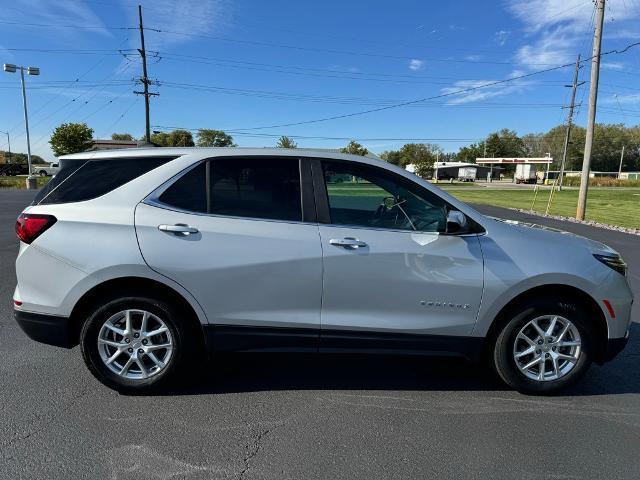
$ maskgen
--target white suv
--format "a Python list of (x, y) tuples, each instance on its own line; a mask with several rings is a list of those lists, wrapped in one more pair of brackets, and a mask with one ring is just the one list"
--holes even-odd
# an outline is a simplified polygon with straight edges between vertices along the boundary
[(439, 189), (400, 168), (368, 158), (314, 151), (234, 149), (154, 149), (95, 152), (62, 157), (62, 169), (18, 218), (16, 230), (21, 242), (16, 264), (18, 283), (13, 299), (16, 319), (27, 334), (40, 342), (69, 347), (79, 344), (89, 369), (102, 383), (122, 391), (139, 391), (164, 385), (187, 361), (200, 362), (204, 351), (287, 351), (401, 353), (463, 356), (472, 360), (487, 359), (506, 383), (521, 391), (544, 393), (563, 387), (583, 374), (592, 361), (605, 362), (619, 352), (627, 341), (632, 300), (623, 259), (607, 246), (584, 238), (531, 225), (518, 225), (487, 218)]

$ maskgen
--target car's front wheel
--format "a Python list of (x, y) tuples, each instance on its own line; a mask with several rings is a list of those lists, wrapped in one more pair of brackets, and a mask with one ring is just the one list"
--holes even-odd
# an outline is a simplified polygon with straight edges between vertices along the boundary
[(115, 299), (96, 309), (82, 327), (80, 341), (83, 358), (89, 369), (96, 378), (109, 387), (124, 392), (136, 392), (149, 391), (167, 383), (178, 369), (183, 360), (185, 339), (181, 331), (177, 313), (169, 304), (152, 298), (140, 297), (128, 297)]
[(593, 330), (588, 313), (576, 303), (563, 301), (559, 299), (525, 303), (511, 310), (508, 316), (508, 320), (497, 337), (493, 351), (493, 361), (495, 369), (501, 378), (510, 386), (522, 392), (543, 394), (558, 391), (579, 379), (589, 367), (593, 354)]

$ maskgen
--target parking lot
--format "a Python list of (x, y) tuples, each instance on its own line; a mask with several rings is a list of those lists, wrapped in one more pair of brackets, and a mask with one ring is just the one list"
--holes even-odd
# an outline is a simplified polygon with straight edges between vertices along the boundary
[[(206, 378), (197, 383), (188, 380), (174, 391), (160, 396), (121, 396), (98, 383), (85, 368), (78, 349), (66, 350), (35, 343), (27, 338), (13, 321), (11, 299), (15, 282), (14, 262), (18, 243), (12, 228), (17, 214), (30, 202), (33, 192), (0, 189), (0, 474), (0, 478), (109, 478), (118, 479), (177, 478), (336, 479), (405, 478), (636, 479), (640, 470), (640, 325), (634, 324), (630, 343), (622, 354), (606, 366), (593, 366), (581, 383), (558, 397), (529, 397), (506, 389), (481, 367), (450, 359), (332, 355), (250, 355), (213, 358)], [(640, 298), (640, 237), (577, 224), (548, 220), (494, 207), (478, 207), (483, 213), (546, 224), (603, 241), (621, 252), (630, 266), (630, 277), (636, 296)], [(640, 319), (640, 302), (635, 302), (634, 319)]]

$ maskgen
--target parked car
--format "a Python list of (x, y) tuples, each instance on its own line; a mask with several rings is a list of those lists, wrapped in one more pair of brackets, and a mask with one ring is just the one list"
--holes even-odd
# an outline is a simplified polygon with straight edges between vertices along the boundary
[(36, 165), (32, 165), (32, 172), (34, 175), (47, 176), (55, 176), (59, 171), (60, 169), (58, 161), (47, 165), (42, 165), (38, 164)]
[[(632, 296), (626, 277), (626, 265), (618, 253), (601, 243), (559, 231), (488, 218), (424, 180), (391, 164), (365, 157), (301, 150), (163, 148), (82, 153), (61, 158), (62, 168), (19, 217), (15, 228), (21, 243), (16, 263), (17, 285), (13, 298), (16, 321), (31, 338), (48, 344), (80, 348), (88, 368), (103, 384), (121, 391), (142, 391), (163, 386), (189, 363), (196, 374), (204, 370), (202, 351), (272, 352), (277, 351), (398, 353), (460, 356), (476, 361), (485, 359), (508, 385), (523, 392), (548, 393), (567, 386), (585, 373), (592, 361), (605, 363), (623, 349), (628, 339)], [(362, 186), (351, 190), (332, 180), (348, 174)]]
[(20, 163), (10, 163), (8, 164), (4, 164), (0, 165), (0, 176), (7, 176), (28, 175), (28, 165)]

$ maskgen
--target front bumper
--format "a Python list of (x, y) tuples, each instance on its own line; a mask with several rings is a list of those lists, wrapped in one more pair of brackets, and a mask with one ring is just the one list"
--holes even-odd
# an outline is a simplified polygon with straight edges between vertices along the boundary
[(73, 340), (72, 331), (69, 318), (65, 317), (22, 311), (14, 309), (14, 318), (22, 330), (32, 339), (42, 343), (65, 348), (71, 348), (76, 344)]

